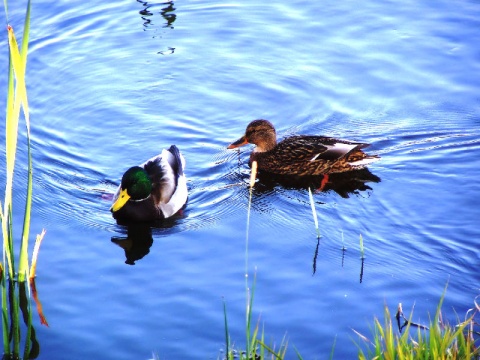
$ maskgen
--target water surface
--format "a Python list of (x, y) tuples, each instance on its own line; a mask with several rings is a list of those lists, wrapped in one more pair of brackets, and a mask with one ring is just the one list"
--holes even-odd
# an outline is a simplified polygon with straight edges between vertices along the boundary
[[(382, 316), (385, 302), (394, 310), (400, 301), (406, 310), (415, 305), (415, 319), (425, 324), (434, 312), (445, 285), (449, 282), (444, 308), (452, 322), (471, 308), (479, 290), (479, 232), (480, 79), (479, 25), (480, 5), (474, 1), (422, 3), (411, 1), (365, 2), (339, 1), (272, 1), (264, 5), (251, 1), (221, 3), (216, 1), (158, 2), (122, 1), (95, 4), (78, 1), (60, 2), (34, 1), (27, 79), (31, 109), (35, 184), (32, 233), (47, 229), (38, 264), (37, 286), (50, 327), (36, 326), (41, 359), (148, 359), (155, 351), (162, 359), (217, 358), (224, 348), (223, 305), (226, 301), (232, 340), (241, 347), (244, 341), (245, 293), (245, 247), (248, 197), (248, 149), (226, 151), (226, 146), (241, 135), (250, 120), (266, 117), (275, 124), (280, 137), (295, 134), (320, 134), (372, 143), (368, 151), (383, 158), (368, 169), (381, 180), (346, 195), (330, 190), (314, 194), (322, 238), (318, 244), (307, 191), (260, 181), (253, 190), (248, 249), (249, 278), (256, 272), (254, 319), (261, 317), (267, 338), (278, 344), (286, 333), (289, 340), (289, 358), (294, 356), (293, 344), (305, 359), (328, 359), (336, 337), (334, 359), (356, 358), (353, 329), (368, 335), (374, 316)], [(114, 192), (125, 169), (152, 156), (175, 143), (186, 157), (190, 196), (183, 215), (151, 233), (153, 241), (146, 254), (132, 266), (125, 264), (125, 251), (110, 240), (128, 232), (111, 218), (109, 196)], [(26, 150), (19, 144), (16, 203), (22, 204), (21, 182), (25, 179)], [(20, 30), (24, 8), (11, 5), (11, 24)], [(365, 245), (366, 258), (362, 266), (359, 248), (360, 233)], [(4, 70), (8, 64), (4, 36), (1, 65)]]

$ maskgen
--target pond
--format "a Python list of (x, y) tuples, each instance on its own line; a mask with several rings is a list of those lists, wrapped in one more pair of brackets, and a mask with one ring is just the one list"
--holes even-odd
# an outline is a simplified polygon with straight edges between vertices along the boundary
[[(245, 337), (245, 268), (247, 255), (249, 279), (256, 278), (253, 320), (260, 319), (268, 342), (279, 344), (285, 335), (289, 340), (288, 358), (295, 358), (295, 347), (305, 359), (328, 359), (335, 342), (334, 359), (356, 359), (358, 338), (352, 329), (369, 336), (375, 315), (382, 319), (385, 303), (393, 312), (400, 301), (407, 314), (415, 305), (414, 320), (427, 324), (448, 282), (443, 310), (452, 322), (463, 317), (480, 291), (480, 226), (480, 76), (480, 4), (474, 0), (424, 2), (412, 1), (273, 1), (263, 4), (251, 0), (231, 2), (203, 1), (150, 2), (129, 0), (102, 2), (34, 0), (32, 4), (31, 40), (27, 69), (27, 82), (31, 112), (34, 173), (32, 235), (47, 230), (39, 255), (36, 284), (49, 328), (34, 319), (40, 350), (39, 359), (149, 359), (156, 353), (160, 359), (217, 359), (225, 348), (223, 307), (226, 303), (231, 340), (241, 348)], [(274, 122), (279, 138), (294, 134), (325, 135), (370, 143), (367, 151), (382, 158), (369, 167), (369, 181), (343, 191), (330, 188), (313, 193), (321, 238), (317, 237), (307, 190), (260, 179), (253, 189), (246, 252), (250, 147), (227, 151), (227, 145), (242, 135), (248, 122), (259, 117)], [(155, 155), (175, 143), (186, 157), (189, 199), (182, 215), (155, 229), (140, 250), (127, 259), (124, 249), (111, 240), (127, 236), (127, 229), (116, 224), (109, 211), (112, 197), (125, 170)], [(27, 152), (23, 139), (19, 145), (15, 202), (22, 204)], [(10, 5), (10, 23), (21, 34), (26, 1)], [(1, 37), (1, 72), (5, 75), (8, 63), (6, 35)], [(359, 243), (362, 235), (366, 257), (362, 264)]]

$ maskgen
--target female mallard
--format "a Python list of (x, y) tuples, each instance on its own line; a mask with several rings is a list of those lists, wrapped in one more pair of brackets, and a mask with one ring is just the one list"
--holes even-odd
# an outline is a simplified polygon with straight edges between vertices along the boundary
[(162, 153), (150, 159), (143, 164), (139, 166), (132, 167), (125, 172), (122, 178), (121, 184), (114, 197), (111, 209), (113, 216), (117, 221), (128, 222), (148, 222), (162, 219), (170, 217), (179, 211), (186, 203), (188, 194), (187, 191), (186, 178), (184, 173), (185, 161), (178, 148), (174, 144), (168, 149), (164, 149)]
[(366, 165), (379, 159), (378, 155), (367, 155), (361, 150), (370, 144), (337, 139), (329, 137), (302, 135), (288, 137), (277, 143), (275, 127), (269, 121), (261, 119), (252, 121), (247, 127), (244, 136), (228, 146), (229, 150), (249, 143), (257, 145), (250, 156), (250, 163), (257, 161), (259, 170), (280, 175), (292, 175), (299, 176), (324, 175), (321, 190), (328, 180), (328, 174), (345, 172), (365, 167)]

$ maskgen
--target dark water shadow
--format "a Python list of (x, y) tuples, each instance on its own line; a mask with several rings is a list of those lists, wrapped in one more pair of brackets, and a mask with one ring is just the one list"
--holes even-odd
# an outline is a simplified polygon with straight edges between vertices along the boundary
[(136, 261), (140, 260), (148, 254), (153, 243), (153, 234), (164, 235), (172, 232), (177, 224), (180, 217), (176, 216), (171, 218), (152, 222), (123, 223), (119, 223), (121, 233), (126, 234), (126, 236), (113, 236), (110, 241), (123, 249), (125, 254), (125, 263), (129, 265), (135, 265)]
[[(357, 195), (361, 192), (373, 189), (366, 183), (378, 183), (382, 180), (368, 169), (365, 168), (348, 172), (329, 175), (329, 180), (322, 190), (323, 192), (334, 191), (343, 198), (348, 198), (353, 194)], [(286, 176), (262, 172), (258, 172), (257, 177), (259, 181), (255, 185), (255, 192), (269, 192), (278, 185), (288, 189), (310, 189), (319, 191), (324, 176)]]
[(135, 224), (131, 224), (127, 226), (127, 237), (112, 237), (111, 241), (122, 248), (125, 253), (125, 263), (129, 265), (135, 265), (135, 261), (138, 261), (148, 254), (153, 243), (152, 230), (149, 224), (145, 223), (139, 223)]

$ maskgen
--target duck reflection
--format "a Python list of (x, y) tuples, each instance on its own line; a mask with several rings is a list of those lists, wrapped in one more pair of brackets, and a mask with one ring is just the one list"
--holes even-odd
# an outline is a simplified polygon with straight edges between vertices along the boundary
[(139, 260), (148, 254), (153, 243), (152, 230), (150, 224), (146, 223), (133, 223), (128, 225), (127, 226), (127, 237), (112, 237), (111, 241), (124, 249), (126, 259), (125, 263), (129, 265), (135, 265), (135, 261)]
[[(175, 22), (176, 18), (174, 3), (173, 1), (169, 1), (157, 3), (154, 3), (145, 1), (137, 0), (143, 7), (139, 12), (143, 21), (144, 31), (148, 30), (151, 28), (155, 30), (154, 16), (157, 14), (161, 15), (163, 19), (163, 24), (162, 28), (174, 29), (173, 23)], [(169, 46), (165, 49), (157, 52), (158, 54), (167, 55), (175, 53), (175, 47)], [(160, 12), (152, 10), (157, 7), (160, 7)], [(157, 37), (155, 34), (153, 37)], [(164, 36), (159, 36), (162, 38)]]
[[(329, 175), (329, 181), (322, 187), (324, 192), (331, 190), (335, 192), (343, 198), (349, 198), (351, 194), (358, 194), (363, 191), (373, 190), (367, 183), (377, 183), (381, 181), (379, 177), (375, 175), (367, 168), (341, 173), (334, 173)], [(259, 181), (255, 184), (255, 189), (260, 192), (271, 191), (274, 187), (279, 186), (296, 189), (306, 189), (310, 188), (313, 190), (320, 189), (322, 185), (323, 175), (315, 176), (294, 176), (290, 175), (286, 176), (262, 172), (258, 172), (257, 177)]]
[(176, 19), (176, 15), (172, 12), (175, 11), (173, 0), (163, 3), (168, 6), (162, 8), (160, 13), (162, 16), (166, 21), (166, 25), (163, 26), (166, 27), (173, 29), (172, 25)]
[(166, 22), (163, 28), (169, 28), (173, 29), (173, 24), (176, 19), (176, 14), (174, 14), (175, 9), (173, 1), (168, 1), (155, 4), (151, 2), (137, 0), (137, 2), (141, 4), (145, 7), (141, 10), (139, 12), (144, 22), (144, 27), (147, 28), (152, 25), (153, 25), (152, 20), (153, 15), (154, 17), (154, 12), (151, 11), (151, 8), (158, 6), (158, 5), (163, 6), (159, 12), (160, 14)]

